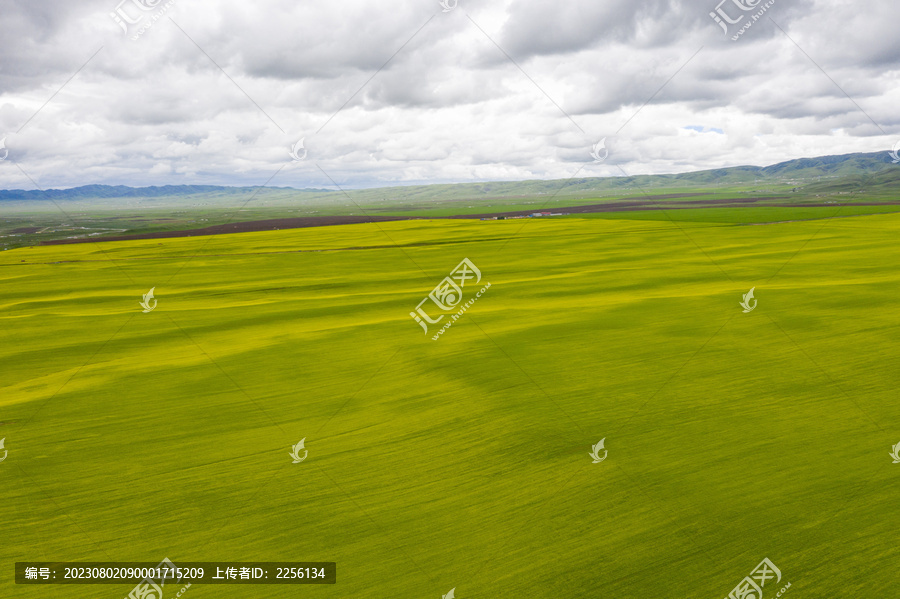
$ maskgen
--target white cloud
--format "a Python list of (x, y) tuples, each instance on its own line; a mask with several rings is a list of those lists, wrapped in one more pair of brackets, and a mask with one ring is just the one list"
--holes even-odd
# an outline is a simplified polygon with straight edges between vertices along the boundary
[[(442, 14), (438, 2), (379, 2), (299, 3), (286, 1), (179, 0), (135, 42), (124, 35), (110, 16), (119, 0), (29, 3), (0, 0), (5, 42), (0, 47), (0, 135), (6, 135), (11, 158), (0, 164), (0, 188), (34, 188), (10, 160), (14, 160), (44, 188), (100, 183), (140, 186), (188, 183), (258, 185), (284, 166), (271, 185), (324, 187), (330, 183), (315, 163), (347, 187), (410, 182), (569, 177), (589, 158), (590, 145), (607, 136), (610, 164), (588, 166), (579, 176), (617, 174), (616, 163), (632, 174), (676, 172), (743, 164), (770, 164), (795, 157), (888, 149), (900, 133), (896, 107), (900, 101), (900, 40), (891, 31), (900, 19), (900, 5), (885, 2), (861, 6), (848, 0), (780, 0), (736, 43), (725, 37), (710, 16), (715, 0), (594, 1), (483, 2), (462, 0), (454, 11)], [(310, 159), (294, 165), (286, 152), (302, 136)], [(719, 135), (689, 130), (690, 125), (723, 131)], [(129, 1), (122, 8), (139, 14)]]

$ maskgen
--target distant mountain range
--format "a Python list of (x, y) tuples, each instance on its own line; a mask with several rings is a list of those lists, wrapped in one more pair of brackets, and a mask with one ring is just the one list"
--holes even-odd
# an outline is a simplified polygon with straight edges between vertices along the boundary
[[(868, 190), (886, 190), (900, 188), (900, 168), (896, 168), (888, 151), (873, 153), (861, 153), (796, 159), (765, 167), (741, 166), (669, 175), (641, 175), (626, 177), (591, 177), (566, 180), (535, 180), (527, 181), (420, 185), (348, 191), (356, 197), (375, 199), (388, 195), (413, 200), (425, 200), (429, 198), (460, 199), (484, 197), (529, 196), (562, 193), (567, 195), (607, 190), (664, 188), (775, 183), (794, 185), (806, 192)], [(338, 193), (323, 189), (297, 189), (286, 187), (233, 187), (206, 185), (174, 185), (136, 188), (125, 186), (89, 185), (70, 189), (30, 190), (0, 190), (0, 200), (81, 200), (127, 198), (132, 199), (151, 199), (195, 196), (210, 199), (255, 194), (261, 198), (276, 196), (283, 197), (299, 193), (318, 195)]]
[[(126, 186), (88, 185), (66, 189), (32, 190), (0, 190), (0, 200), (14, 200), (33, 199), (37, 200), (60, 199), (134, 198), (163, 198), (175, 196), (216, 194), (223, 195), (238, 195), (256, 192), (259, 187), (235, 187), (204, 185), (175, 185), (143, 187), (137, 188)], [(307, 192), (326, 193), (330, 191), (325, 189), (304, 189), (300, 190), (286, 187), (266, 187), (265, 190), (276, 191)]]

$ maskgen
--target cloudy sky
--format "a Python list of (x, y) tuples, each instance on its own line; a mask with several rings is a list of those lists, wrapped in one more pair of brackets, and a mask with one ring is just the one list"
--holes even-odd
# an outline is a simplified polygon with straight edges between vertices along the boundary
[[(746, 164), (766, 165), (798, 157), (887, 150), (900, 138), (900, 4), (892, 0), (773, 0), (679, 0), (443, 0), (318, 0), (0, 0), (0, 138), (7, 137), (0, 153), (0, 189), (33, 189), (102, 183), (130, 185), (201, 184), (330, 187), (335, 182), (347, 188), (423, 182), (454, 182), (678, 172)], [(591, 147), (604, 138), (608, 159), (592, 163)], [(288, 153), (302, 137), (307, 158), (295, 162)]]

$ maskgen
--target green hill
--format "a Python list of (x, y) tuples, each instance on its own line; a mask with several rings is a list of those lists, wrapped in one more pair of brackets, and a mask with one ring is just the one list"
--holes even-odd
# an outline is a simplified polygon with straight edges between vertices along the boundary
[[(401, 201), (416, 205), (439, 201), (491, 198), (590, 195), (603, 192), (638, 193), (648, 190), (755, 184), (773, 184), (811, 186), (811, 190), (856, 190), (871, 185), (880, 189), (897, 185), (898, 178), (888, 152), (875, 152), (796, 159), (768, 166), (740, 166), (678, 174), (611, 177), (585, 177), (569, 179), (417, 185), (348, 190), (347, 194), (352, 201), (376, 204)], [(174, 186), (135, 188), (124, 186), (90, 185), (62, 190), (0, 190), (0, 201), (78, 200), (106, 206), (129, 205), (146, 200), (153, 200), (153, 205), (170, 207), (201, 201), (215, 201), (253, 197), (261, 201), (291, 201), (322, 202), (345, 201), (347, 196), (324, 189), (310, 189), (178, 185)]]

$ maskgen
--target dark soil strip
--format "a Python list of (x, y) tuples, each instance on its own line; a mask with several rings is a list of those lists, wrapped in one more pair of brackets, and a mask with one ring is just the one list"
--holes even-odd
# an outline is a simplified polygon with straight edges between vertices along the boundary
[[(345, 215), (284, 218), (232, 223), (188, 230), (158, 232), (116, 236), (43, 241), (40, 245), (50, 245), (172, 238), (312, 227), (427, 219), (473, 219), (503, 216), (528, 216), (537, 210), (448, 216), (444, 217), (404, 216), (365, 216)], [(693, 197), (699, 194), (671, 194), (581, 206), (553, 208), (568, 214), (583, 214), (609, 212), (691, 209), (705, 207), (729, 207), (755, 204), (763, 200), (789, 199), (790, 196), (749, 197), (741, 198), (709, 199), (661, 205), (657, 200)], [(810, 203), (806, 204), (764, 204), (763, 207), (820, 208), (825, 207), (836, 208), (843, 205), (834, 203)], [(890, 202), (854, 203), (848, 206), (895, 206), (899, 204)]]
[(79, 243), (91, 243), (105, 241), (116, 241), (139, 240), (216, 235), (224, 234), (326, 226), (408, 220), (412, 220), (418, 217), (386, 216), (337, 216), (305, 217), (299, 217), (230, 223), (222, 225), (216, 225), (198, 229), (144, 233), (131, 235), (42, 241), (40, 245), (53, 245)]

